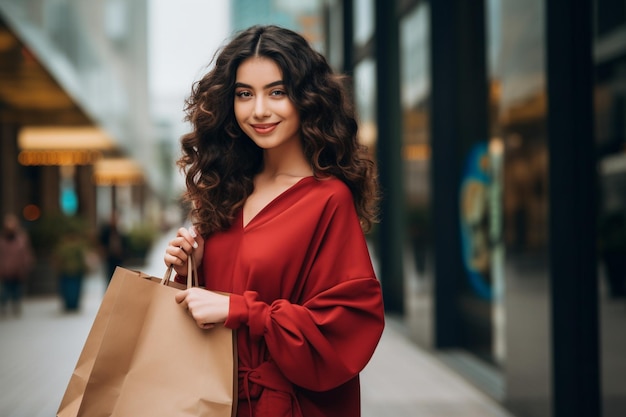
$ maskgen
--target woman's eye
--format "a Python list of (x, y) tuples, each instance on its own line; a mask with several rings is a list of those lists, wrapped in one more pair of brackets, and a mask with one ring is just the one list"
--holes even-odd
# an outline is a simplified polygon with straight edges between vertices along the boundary
[(251, 97), (251, 93), (248, 91), (238, 91), (240, 92), (236, 92), (236, 96), (239, 97), (244, 98)]
[(269, 94), (272, 96), (278, 96), (278, 97), (286, 95), (286, 93), (282, 90), (274, 90)]

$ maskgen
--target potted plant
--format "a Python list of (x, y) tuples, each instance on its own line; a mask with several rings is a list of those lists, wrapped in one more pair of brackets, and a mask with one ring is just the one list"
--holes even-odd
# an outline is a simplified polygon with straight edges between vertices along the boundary
[(53, 255), (58, 242), (65, 233), (66, 217), (59, 213), (46, 213), (32, 224), (30, 228), (30, 235), (32, 244), (36, 257), (35, 271), (28, 283), (28, 290), (29, 294), (43, 295), (56, 294), (58, 290), (57, 275), (57, 271), (55, 267)]
[(156, 228), (148, 224), (138, 224), (129, 230), (126, 237), (127, 251), (127, 258), (126, 263), (132, 265), (144, 265), (146, 257), (150, 249), (158, 235)]

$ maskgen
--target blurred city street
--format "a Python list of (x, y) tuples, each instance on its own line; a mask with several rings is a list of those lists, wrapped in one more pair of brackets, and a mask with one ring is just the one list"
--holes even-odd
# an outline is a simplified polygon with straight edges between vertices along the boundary
[[(105, 290), (104, 274), (98, 270), (87, 279), (79, 313), (63, 313), (59, 299), (52, 297), (26, 298), (21, 317), (3, 316), (0, 320), (0, 417), (50, 417), (54, 416), (87, 336)], [(362, 417), (511, 417), (498, 404), (444, 366), (435, 358), (419, 348), (405, 336), (400, 321), (389, 318), (382, 340), (372, 360), (362, 374)], [(153, 275), (162, 275), (164, 271), (161, 258), (169, 233), (155, 245), (146, 265), (138, 268)]]
[[(275, 25), (298, 32), (326, 61), (344, 86), (349, 113), (323, 110), (341, 104), (316, 75), (310, 77), (306, 59), (288, 64), (267, 54), (279, 67), (288, 100), (298, 111), (298, 134), (315, 175), (327, 172), (348, 180), (330, 166), (339, 161), (345, 174), (356, 161), (345, 148), (333, 156), (333, 146), (355, 141), (373, 162), (379, 185), (379, 221), (367, 237), (387, 311), (385, 331), (375, 354), (362, 373), (362, 417), (626, 417), (626, 57), (626, 5), (625, 1), (489, 0), (476, 1), (214, 0), (0, 0), (0, 218), (5, 219), (0, 235), (0, 301), (21, 295), (22, 280), (27, 274), (21, 315), (0, 309), (0, 417), (54, 417), (103, 298), (112, 268), (119, 264), (157, 277), (164, 275), (163, 248), (192, 207), (182, 198), (190, 180), (204, 187), (213, 166), (224, 176), (262, 174), (268, 166), (244, 152), (240, 168), (227, 155), (214, 153), (224, 142), (252, 144), (228, 104), (212, 111), (213, 79), (220, 79), (219, 92), (233, 95), (239, 82), (243, 55), (225, 53), (235, 35), (256, 25)], [(356, 203), (369, 201), (365, 186), (348, 184)], [(282, 37), (276, 45), (299, 60), (304, 48), (294, 47)], [(266, 105), (268, 125), (284, 121), (284, 113)], [(353, 116), (359, 130), (334, 128), (347, 115)], [(82, 282), (80, 309), (67, 312), (75, 291)], [(253, 50), (259, 52), (267, 37), (258, 36)], [(225, 186), (226, 201), (241, 194)], [(197, 150), (198, 166), (187, 159)], [(322, 136), (331, 146), (319, 147)]]

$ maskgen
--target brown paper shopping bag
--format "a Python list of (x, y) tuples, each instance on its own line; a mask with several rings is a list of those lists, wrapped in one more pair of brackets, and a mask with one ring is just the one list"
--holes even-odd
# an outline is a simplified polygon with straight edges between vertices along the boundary
[[(168, 417), (201, 416), (230, 417), (236, 415), (236, 349), (233, 331), (220, 325), (208, 330), (200, 329), (181, 306), (175, 302), (176, 284), (170, 281), (171, 267), (163, 280), (137, 272), (118, 267), (113, 275), (58, 410), (57, 417)], [(189, 286), (194, 271), (190, 261)]]

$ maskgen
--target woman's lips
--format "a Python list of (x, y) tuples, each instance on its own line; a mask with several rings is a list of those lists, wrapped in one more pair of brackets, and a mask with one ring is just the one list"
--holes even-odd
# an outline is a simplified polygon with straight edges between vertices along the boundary
[(255, 131), (256, 132), (260, 134), (266, 134), (271, 132), (277, 127), (279, 123), (272, 123), (270, 124), (253, 124), (251, 125), (252, 127)]

